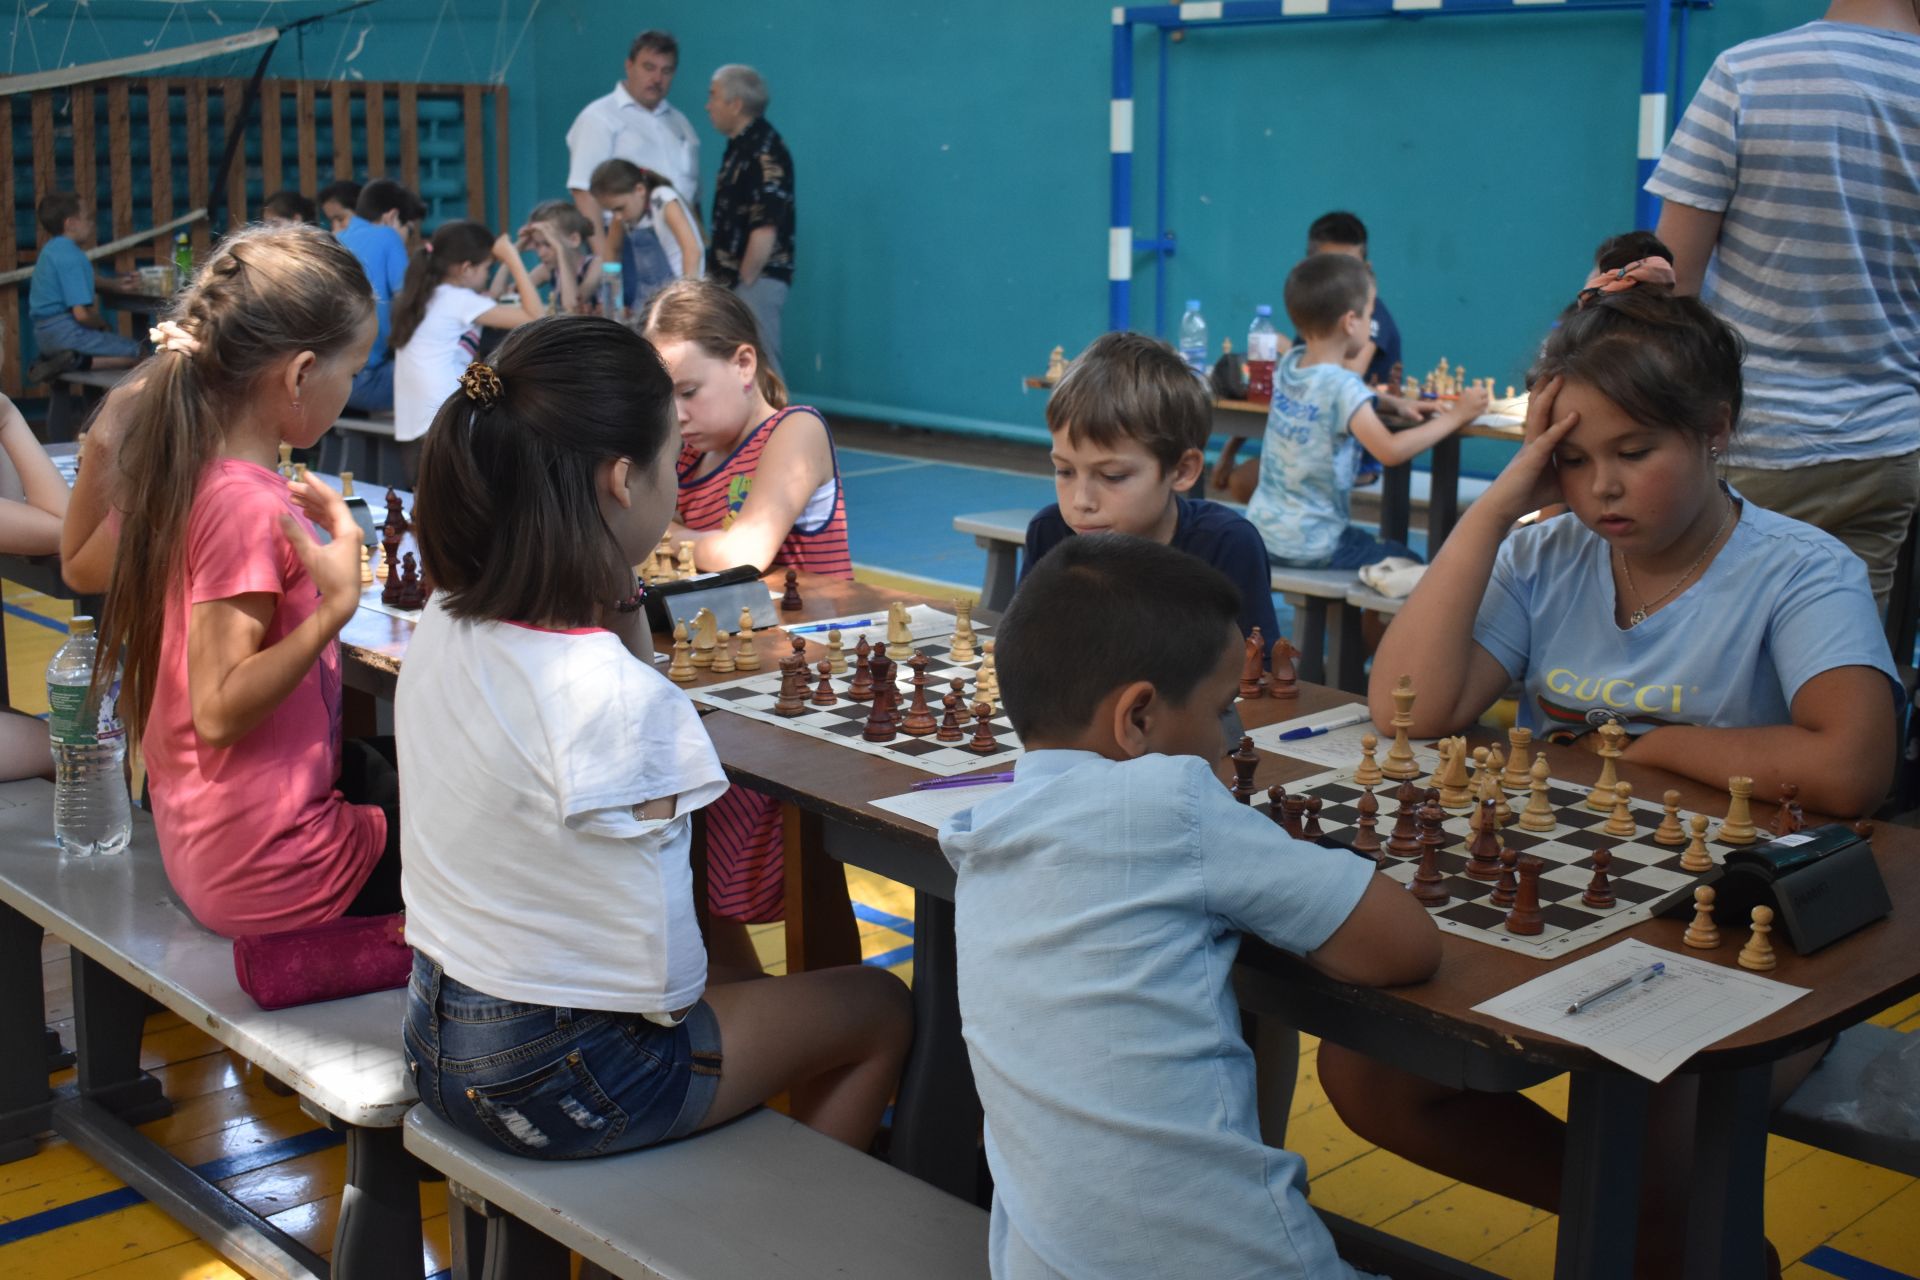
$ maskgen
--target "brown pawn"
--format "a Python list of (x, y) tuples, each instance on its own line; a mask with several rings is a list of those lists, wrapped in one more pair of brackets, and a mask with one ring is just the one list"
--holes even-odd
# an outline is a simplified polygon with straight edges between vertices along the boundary
[(853, 666), (853, 678), (847, 695), (851, 700), (866, 702), (873, 698), (873, 681), (869, 667), (871, 647), (863, 635), (859, 641)]
[(964, 680), (956, 679), (954, 683), (954, 691), (944, 695), (943, 702), (945, 713), (935, 736), (937, 740), (947, 742), (963, 741), (965, 736), (961, 714), (961, 708), (964, 702)]
[(395, 601), (396, 606), (403, 609), (421, 609), (424, 604), (424, 594), (421, 588), (416, 557), (411, 551), (403, 556), (403, 569), (398, 600)]
[(1771, 829), (1773, 836), (1779, 838), (1799, 833), (1805, 828), (1806, 822), (1803, 810), (1797, 800), (1798, 788), (1796, 783), (1786, 782), (1781, 785), (1779, 803)]
[(1266, 689), (1264, 662), (1265, 647), (1260, 630), (1256, 625), (1245, 640), (1245, 656), (1238, 689), (1238, 696), (1243, 699), (1254, 699), (1264, 696)]
[(401, 569), (399, 551), (402, 536), (398, 526), (390, 522), (384, 527), (381, 544), (384, 553), (387, 572), (386, 582), (381, 591), (381, 602), (390, 605), (397, 605), (401, 587)]
[(1499, 874), (1499, 824), (1494, 819), (1496, 801), (1490, 798), (1482, 801), (1479, 812), (1481, 820), (1475, 831), (1469, 847), (1469, 858), (1464, 868), (1464, 874), (1473, 879), (1490, 882), (1496, 880)]
[(1422, 793), (1412, 777), (1401, 781), (1394, 794), (1395, 801), (1400, 810), (1404, 810), (1416, 807), (1422, 798)]
[(898, 733), (892, 710), (891, 677), (887, 669), (889, 663), (883, 651), (875, 650), (868, 664), (873, 686), (869, 714), (863, 733), (865, 740), (877, 742), (891, 741)]
[(1275, 642), (1272, 650), (1269, 692), (1275, 699), (1293, 699), (1298, 697), (1297, 652), (1287, 638), (1283, 636)]
[(1253, 778), (1259, 764), (1259, 756), (1249, 735), (1242, 735), (1237, 748), (1230, 757), (1235, 777), (1229, 788), (1233, 795), (1240, 803), (1250, 805), (1255, 791)]
[(1377, 831), (1379, 802), (1370, 788), (1358, 800), (1356, 806), (1358, 815), (1355, 832), (1350, 841), (1350, 847), (1356, 852), (1377, 860), (1382, 847)]
[(1522, 936), (1535, 936), (1544, 931), (1544, 921), (1539, 899), (1538, 881), (1545, 864), (1538, 856), (1530, 855), (1519, 855), (1516, 861), (1518, 881), (1513, 907), (1505, 921), (1505, 926), (1510, 933)]
[(395, 531), (396, 540), (407, 532), (410, 526), (403, 509), (403, 500), (398, 491), (390, 488), (386, 493), (387, 525)]
[(976, 731), (965, 749), (979, 755), (993, 754), (999, 750), (998, 745), (993, 736), (991, 725), (993, 709), (989, 704), (982, 702), (973, 704), (973, 712), (976, 722)]
[(913, 676), (910, 682), (912, 693), (907, 713), (899, 726), (902, 732), (915, 737), (923, 737), (933, 735), (938, 727), (938, 721), (927, 701), (928, 679), (925, 674), (927, 660), (924, 654), (916, 653), (910, 663), (913, 670)]
[(1500, 868), (1499, 878), (1489, 900), (1494, 907), (1510, 908), (1515, 901), (1517, 880), (1516, 875), (1517, 852), (1509, 847), (1501, 849), (1499, 858)]
[(1441, 829), (1445, 813), (1437, 803), (1422, 804), (1419, 816), (1421, 831), (1419, 839), (1421, 848), (1420, 863), (1409, 887), (1416, 901), (1429, 908), (1445, 905), (1451, 898), (1445, 886), (1445, 879), (1438, 867), (1438, 853), (1444, 841)]
[(1397, 810), (1394, 828), (1385, 846), (1386, 852), (1392, 856), (1404, 858), (1416, 856), (1419, 852), (1417, 817), (1419, 805), (1417, 798), (1410, 800), (1403, 798), (1406, 792), (1415, 790), (1408, 784), (1404, 782), (1396, 795)]
[(780, 659), (781, 685), (778, 697), (772, 708), (774, 714), (785, 717), (794, 717), (804, 713), (807, 693), (806, 667), (803, 654), (804, 642), (798, 642), (800, 648)]
[(1269, 818), (1277, 825), (1284, 828), (1286, 792), (1284, 786), (1277, 784), (1267, 789), (1267, 793)]
[(1325, 833), (1320, 824), (1319, 817), (1324, 802), (1320, 796), (1308, 796), (1305, 803), (1305, 819), (1303, 827), (1303, 837), (1309, 841), (1317, 841), (1323, 838)]
[(831, 663), (823, 658), (817, 666), (819, 678), (817, 687), (810, 701), (812, 705), (827, 707), (837, 705), (839, 700), (833, 688), (831, 676)]
[(784, 612), (792, 612), (802, 610), (803, 604), (798, 588), (798, 576), (796, 570), (789, 568), (785, 571), (784, 584), (784, 591), (779, 604), (779, 609)]
[(1605, 848), (1598, 848), (1592, 854), (1594, 873), (1588, 886), (1582, 895), (1581, 902), (1586, 906), (1598, 909), (1607, 909), (1617, 904), (1611, 888), (1608, 874), (1611, 858), (1611, 852)]
[(1309, 797), (1297, 794), (1290, 794), (1284, 799), (1285, 817), (1283, 828), (1294, 838), (1303, 840), (1307, 839), (1306, 818)]

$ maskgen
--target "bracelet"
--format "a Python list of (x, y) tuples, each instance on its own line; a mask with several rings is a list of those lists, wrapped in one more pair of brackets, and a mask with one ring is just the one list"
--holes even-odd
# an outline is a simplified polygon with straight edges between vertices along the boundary
[(637, 611), (642, 607), (647, 593), (645, 584), (636, 576), (631, 594), (625, 598), (617, 602), (612, 606), (615, 611), (622, 614), (630, 614)]

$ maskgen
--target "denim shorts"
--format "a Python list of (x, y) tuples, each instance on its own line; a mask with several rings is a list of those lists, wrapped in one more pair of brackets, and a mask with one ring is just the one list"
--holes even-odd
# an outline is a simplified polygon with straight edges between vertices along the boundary
[(717, 1092), (721, 1069), (719, 1029), (711, 1006), (698, 1001), (677, 1027), (660, 1026), (637, 1014), (571, 1009), (497, 999), (446, 976), (437, 963), (416, 951), (403, 1038), (405, 1056), (422, 1102), (461, 1132), (509, 1154), (553, 1160), (612, 1154), (686, 1136), (702, 1123)]

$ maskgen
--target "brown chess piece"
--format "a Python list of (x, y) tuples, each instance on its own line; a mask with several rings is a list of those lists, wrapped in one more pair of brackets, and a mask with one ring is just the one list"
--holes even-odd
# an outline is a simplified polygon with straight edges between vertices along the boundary
[(1285, 819), (1283, 825), (1288, 834), (1297, 839), (1303, 840), (1308, 839), (1306, 821), (1309, 797), (1298, 794), (1290, 794), (1284, 799)]
[(390, 522), (384, 527), (381, 544), (385, 557), (387, 577), (381, 592), (382, 604), (397, 605), (400, 597), (401, 585), (401, 569), (399, 551), (402, 536), (398, 526)]
[(925, 655), (916, 652), (910, 663), (913, 673), (910, 683), (912, 691), (911, 700), (906, 714), (900, 725), (901, 732), (916, 737), (925, 737), (934, 734), (938, 727), (938, 721), (927, 701), (928, 678), (925, 674), (928, 660)]
[(1545, 864), (1538, 856), (1520, 855), (1516, 862), (1518, 882), (1514, 904), (1505, 922), (1505, 926), (1510, 933), (1522, 936), (1536, 936), (1544, 931), (1544, 921), (1539, 899), (1538, 881)]
[(1804, 829), (1806, 822), (1803, 809), (1797, 801), (1798, 785), (1787, 781), (1781, 785), (1779, 802), (1771, 829), (1772, 835), (1776, 838), (1797, 834)]
[(1285, 802), (1287, 794), (1283, 785), (1277, 784), (1268, 788), (1267, 792), (1269, 817), (1277, 825), (1284, 827), (1285, 813)]
[(1445, 905), (1451, 898), (1445, 886), (1445, 878), (1439, 870), (1438, 855), (1444, 840), (1442, 832), (1444, 812), (1437, 803), (1429, 802), (1422, 805), (1419, 813), (1420, 837), (1420, 864), (1413, 877), (1410, 889), (1415, 899), (1428, 908)]
[(1253, 779), (1259, 764), (1259, 754), (1255, 749), (1250, 735), (1241, 735), (1237, 749), (1230, 755), (1235, 779), (1230, 788), (1233, 795), (1241, 803), (1250, 805), (1255, 791)]
[(1497, 907), (1509, 908), (1513, 905), (1516, 895), (1516, 874), (1517, 852), (1509, 847), (1501, 849), (1499, 860), (1501, 870), (1495, 887), (1489, 898), (1490, 903)]
[(964, 702), (964, 678), (955, 678), (952, 683), (954, 689), (943, 697), (944, 715), (935, 736), (937, 740), (945, 742), (963, 742), (965, 735), (961, 712)]
[(866, 702), (873, 698), (873, 687), (872, 676), (869, 669), (871, 646), (863, 635), (859, 641), (853, 666), (853, 678), (847, 695), (851, 700)]
[[(1419, 852), (1417, 817), (1419, 805), (1416, 789), (1404, 782), (1396, 795), (1397, 810), (1394, 828), (1385, 847), (1386, 852), (1394, 857), (1406, 858), (1417, 856)], [(1416, 795), (1414, 799), (1405, 798), (1410, 791)]]
[(1256, 625), (1245, 639), (1245, 656), (1238, 689), (1238, 696), (1243, 699), (1254, 699), (1264, 696), (1266, 689), (1264, 662), (1265, 647), (1259, 629)]
[(422, 608), (424, 604), (424, 595), (421, 589), (416, 558), (413, 552), (406, 552), (403, 557), (403, 568), (399, 596), (395, 603), (399, 608), (412, 610)]
[(1323, 800), (1319, 795), (1305, 797), (1305, 818), (1303, 826), (1303, 838), (1309, 841), (1317, 841), (1324, 838), (1325, 833), (1320, 824), (1319, 816), (1323, 806)]
[(794, 717), (804, 713), (807, 693), (806, 670), (804, 656), (804, 642), (796, 639), (794, 652), (782, 657), (779, 663), (782, 683), (779, 695), (772, 709), (773, 713), (785, 717)]
[(1469, 846), (1469, 858), (1464, 868), (1464, 874), (1473, 879), (1490, 882), (1496, 880), (1499, 874), (1499, 824), (1494, 819), (1496, 802), (1490, 798), (1482, 801), (1479, 812), (1481, 819)]
[(386, 493), (387, 525), (396, 531), (396, 540), (407, 533), (410, 526), (403, 509), (403, 500), (398, 491), (390, 488)]
[(1297, 653), (1287, 637), (1283, 636), (1275, 642), (1272, 650), (1269, 692), (1275, 699), (1295, 699), (1299, 693), (1296, 659)]
[(1611, 888), (1608, 874), (1611, 858), (1611, 852), (1605, 848), (1598, 848), (1592, 854), (1594, 873), (1588, 886), (1580, 898), (1584, 905), (1598, 909), (1612, 908), (1617, 903)]
[(871, 657), (869, 668), (873, 685), (868, 718), (863, 731), (863, 738), (868, 741), (887, 742), (899, 735), (893, 714), (892, 703), (897, 691), (893, 691), (891, 676), (887, 669), (890, 664), (883, 651), (876, 649)]
[(991, 725), (994, 710), (989, 704), (982, 702), (974, 703), (973, 712), (976, 722), (976, 731), (965, 749), (973, 753), (983, 755), (996, 753), (1000, 748), (994, 738)]
[(794, 612), (803, 609), (803, 603), (798, 588), (798, 575), (794, 569), (788, 568), (785, 573), (783, 594), (779, 603), (779, 609), (783, 612)]
[(1350, 841), (1350, 847), (1356, 852), (1377, 859), (1382, 847), (1377, 831), (1379, 803), (1372, 789), (1368, 789), (1358, 800), (1356, 806), (1358, 815), (1354, 834)]
[(831, 676), (831, 663), (823, 658), (817, 666), (819, 678), (817, 687), (810, 701), (812, 705), (826, 707), (837, 705), (839, 700), (833, 688)]

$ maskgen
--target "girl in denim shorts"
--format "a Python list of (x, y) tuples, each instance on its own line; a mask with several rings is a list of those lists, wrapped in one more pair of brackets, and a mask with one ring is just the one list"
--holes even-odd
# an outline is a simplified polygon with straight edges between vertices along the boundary
[(413, 524), (424, 574), (435, 586), (410, 643), (396, 698), (409, 940), (416, 950), (404, 1042), (422, 1101), (458, 1128), (507, 1152), (552, 1160), (611, 1153), (685, 1136), (790, 1090), (797, 1118), (854, 1146), (868, 1144), (895, 1085), (912, 1029), (905, 989), (892, 975), (858, 966), (750, 982), (710, 969), (694, 911), (689, 854), (692, 817), (729, 785), (690, 701), (658, 671), (633, 565), (648, 556), (673, 517), (678, 436), (672, 380), (646, 341), (612, 320), (567, 315), (517, 329), (486, 364), (473, 363), (428, 430)]

